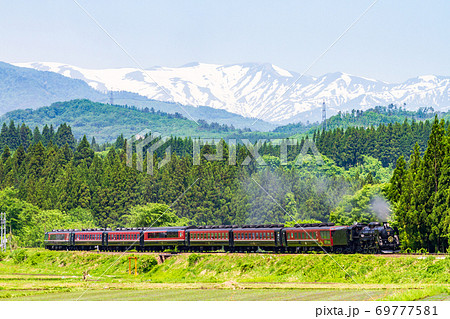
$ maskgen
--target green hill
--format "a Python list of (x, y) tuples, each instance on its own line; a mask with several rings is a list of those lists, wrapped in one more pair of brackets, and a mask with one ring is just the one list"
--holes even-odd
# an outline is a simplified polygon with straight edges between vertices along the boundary
[(185, 118), (180, 114), (168, 114), (160, 111), (144, 110), (132, 107), (104, 104), (83, 99), (64, 102), (58, 102), (46, 107), (42, 107), (36, 110), (28, 109), (9, 112), (0, 118), (0, 123), (4, 122), (9, 123), (12, 119), (16, 124), (25, 123), (31, 128), (37, 127), (41, 128), (46, 124), (56, 127), (63, 123), (69, 124), (72, 128), (74, 136), (78, 139), (85, 135), (96, 138), (99, 143), (115, 140), (121, 133), (126, 137), (134, 135), (144, 130), (148, 130), (166, 135), (201, 137), (225, 137), (232, 133), (236, 134), (241, 131), (224, 125), (211, 125), (199, 120), (199, 125), (192, 121)]
[[(330, 130), (338, 128), (345, 129), (351, 127), (363, 127), (367, 128), (371, 126), (375, 127), (392, 123), (402, 123), (406, 120), (411, 121), (413, 120), (420, 121), (433, 118), (436, 113), (432, 107), (425, 107), (421, 108), (416, 111), (410, 111), (392, 104), (388, 106), (376, 106), (365, 111), (359, 110), (353, 110), (350, 112), (339, 113), (327, 119), (327, 130)], [(323, 126), (322, 123), (317, 123), (307, 124), (300, 122), (277, 127), (272, 131), (275, 133), (282, 133), (294, 135), (294, 137), (298, 137), (303, 134), (311, 134), (318, 129), (321, 130)], [(445, 118), (449, 116), (444, 113), (439, 113), (439, 117), (443, 116)]]

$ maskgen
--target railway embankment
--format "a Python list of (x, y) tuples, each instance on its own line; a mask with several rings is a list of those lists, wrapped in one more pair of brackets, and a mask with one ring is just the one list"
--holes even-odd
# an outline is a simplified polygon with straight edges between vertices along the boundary
[[(156, 283), (221, 283), (229, 281), (244, 283), (301, 283), (358, 284), (381, 284), (385, 285), (396, 284), (408, 285), (427, 284), (450, 284), (450, 256), (440, 255), (407, 255), (403, 256), (377, 255), (335, 255), (315, 254), (299, 255), (208, 253), (200, 254), (182, 254), (174, 255), (162, 262), (157, 253), (106, 253), (63, 251), (48, 251), (41, 249), (18, 249), (13, 252), (3, 253), (0, 257), (0, 275), (28, 274), (51, 277), (56, 276), (78, 278), (86, 280), (112, 280), (119, 278), (134, 281), (142, 281)], [(137, 256), (137, 276), (134, 276), (135, 261), (128, 258)], [(129, 275), (130, 265), (132, 275)]]

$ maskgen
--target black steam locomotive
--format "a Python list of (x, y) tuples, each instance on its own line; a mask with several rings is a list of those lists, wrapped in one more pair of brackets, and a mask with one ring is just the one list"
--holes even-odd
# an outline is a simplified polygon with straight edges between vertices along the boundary
[(45, 233), (45, 248), (52, 250), (82, 250), (123, 251), (134, 248), (138, 251), (162, 251), (172, 249), (180, 251), (191, 251), (202, 252), (219, 250), (233, 252), (245, 252), (268, 251), (284, 253), (299, 253), (311, 251), (321, 251), (329, 253), (364, 253), (368, 254), (385, 253), (393, 253), (399, 250), (399, 244), (398, 230), (390, 227), (388, 223), (373, 222), (368, 224), (359, 223), (348, 226), (337, 226), (332, 223), (298, 224), (293, 227), (284, 227), (284, 225), (255, 225), (233, 226), (228, 225), (214, 226), (198, 226), (162, 227), (145, 228), (89, 229), (79, 230), (75, 229), (55, 230)]

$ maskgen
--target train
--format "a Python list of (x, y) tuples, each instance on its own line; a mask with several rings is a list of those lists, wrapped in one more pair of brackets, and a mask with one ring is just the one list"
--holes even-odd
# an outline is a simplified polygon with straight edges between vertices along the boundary
[(132, 249), (142, 252), (148, 251), (209, 252), (214, 251), (237, 252), (263, 252), (292, 253), (321, 252), (343, 254), (361, 253), (365, 254), (392, 253), (399, 252), (400, 244), (397, 228), (393, 228), (387, 223), (372, 222), (367, 224), (361, 223), (356, 223), (352, 225), (336, 225), (332, 223), (319, 223), (297, 224), (292, 227), (276, 224), (254, 225), (187, 226), (123, 228), (112, 229), (108, 228), (82, 229), (65, 229), (53, 230), (45, 233), (44, 242), (45, 248), (51, 250), (88, 250), (111, 251), (126, 251)]

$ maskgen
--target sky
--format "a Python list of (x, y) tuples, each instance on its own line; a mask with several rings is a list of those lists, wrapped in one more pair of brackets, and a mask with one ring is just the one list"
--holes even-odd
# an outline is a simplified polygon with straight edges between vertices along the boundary
[[(288, 70), (302, 73), (312, 65), (307, 74), (317, 76), (327, 73), (339, 71), (391, 82), (402, 82), (409, 78), (427, 74), (450, 75), (450, 1), (378, 0), (366, 14), (328, 50), (327, 50), (344, 32), (374, 1), (357, 0), (353, 1), (252, 1), (199, 1), (183, 0), (161, 1), (47, 0), (33, 1), (16, 0), (12, 1), (0, 1), (0, 62), (60, 62), (87, 68), (101, 68), (169, 66), (174, 67), (193, 62), (224, 64), (252, 62), (271, 63)], [(131, 58), (79, 7), (77, 3), (87, 11), (129, 54)]]

